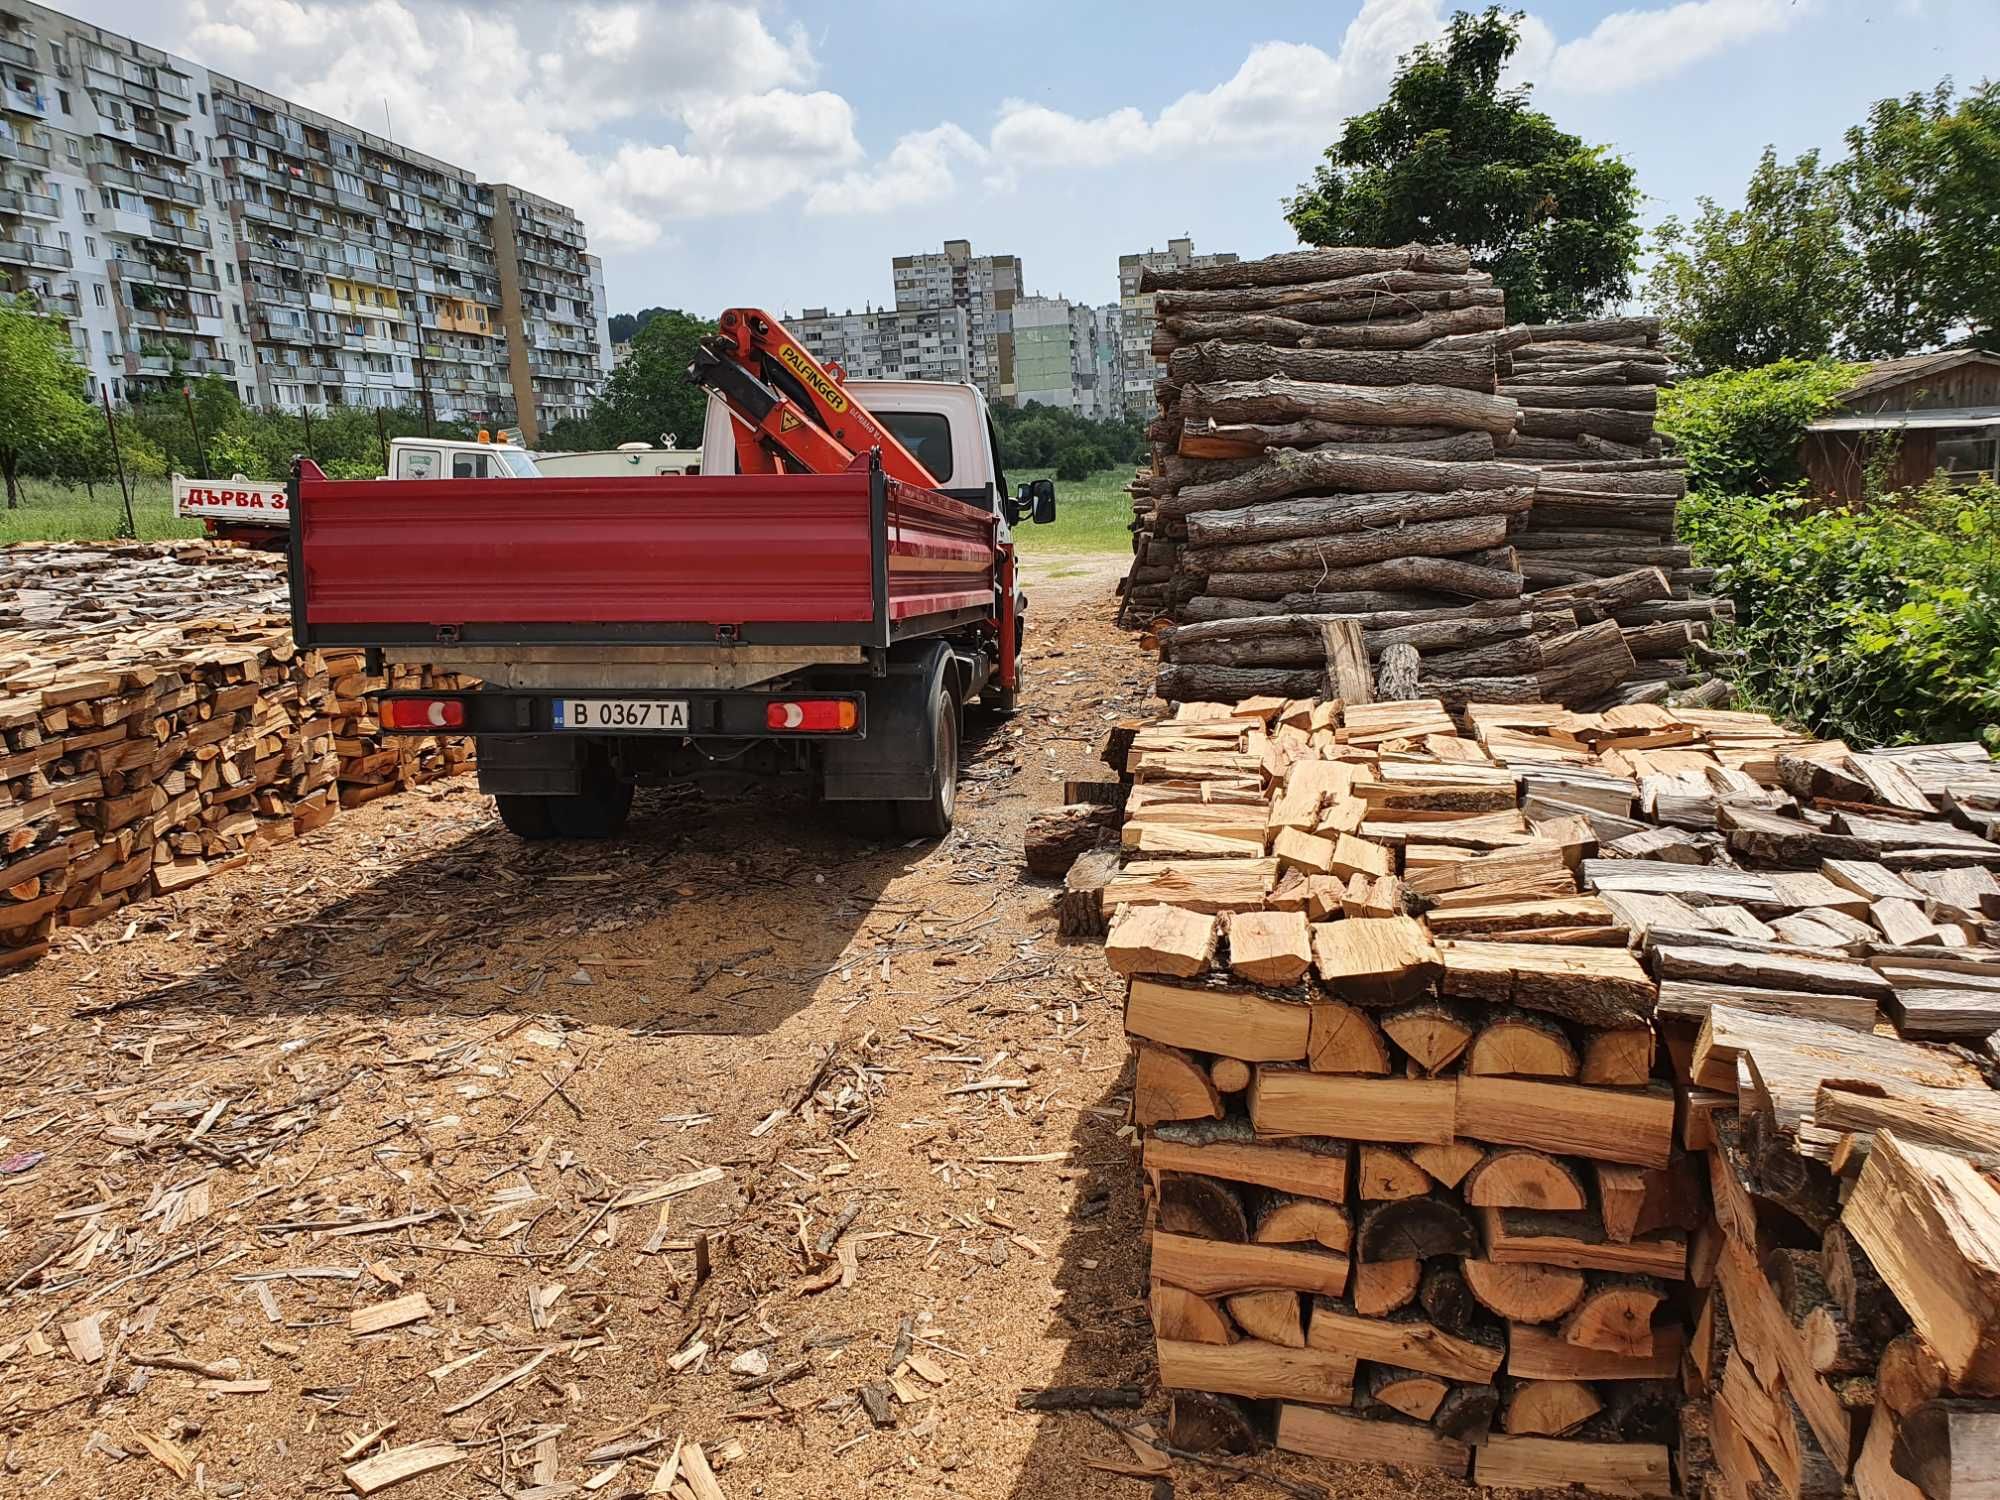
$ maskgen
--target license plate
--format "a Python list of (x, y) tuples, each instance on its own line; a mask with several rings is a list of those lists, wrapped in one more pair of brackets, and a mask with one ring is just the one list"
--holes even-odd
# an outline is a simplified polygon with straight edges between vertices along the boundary
[(633, 698), (556, 699), (552, 704), (553, 727), (557, 730), (619, 732), (685, 732), (688, 727), (687, 703), (683, 700), (657, 700)]

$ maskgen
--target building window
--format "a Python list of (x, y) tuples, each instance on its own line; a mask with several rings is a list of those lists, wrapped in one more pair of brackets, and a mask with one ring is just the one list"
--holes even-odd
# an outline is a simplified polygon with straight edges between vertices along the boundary
[(64, 230), (58, 230), (58, 238), (61, 248), (68, 250), (71, 246), (71, 238), (69, 232)]
[(79, 142), (74, 138), (68, 138), (66, 142), (66, 151), (69, 159), (73, 162), (81, 163), (81, 154)]
[(72, 112), (70, 97), (67, 91), (59, 89), (57, 95), (60, 111), (67, 116)]
[(1993, 429), (1967, 429), (1941, 433), (1936, 444), (1936, 464), (1954, 484), (1971, 484), (1983, 479), (2000, 477), (2000, 438)]
[(87, 254), (92, 258), (96, 258), (98, 254), (95, 237), (86, 235), (85, 242)]
[(197, 96), (198, 107), (201, 114), (205, 115), (209, 112), (205, 93), (198, 93)]
[(115, 358), (117, 353), (114, 332), (105, 329), (102, 334), (105, 356)]
[(99, 307), (104, 307), (108, 305), (105, 284), (96, 281), (93, 285), (94, 302)]

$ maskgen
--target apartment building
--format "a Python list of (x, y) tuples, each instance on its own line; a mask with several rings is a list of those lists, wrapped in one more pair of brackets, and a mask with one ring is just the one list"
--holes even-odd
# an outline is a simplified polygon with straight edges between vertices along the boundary
[(1027, 296), (1017, 299), (1013, 311), (1014, 356), (1016, 373), (1016, 403), (1023, 406), (1033, 402), (1094, 419), (1103, 414), (1098, 315), (1091, 306), (1061, 298)]
[(971, 384), (969, 312), (953, 305), (922, 311), (870, 310), (835, 314), (824, 308), (808, 308), (796, 317), (786, 314), (785, 325), (821, 363), (837, 361), (849, 378), (921, 380)]
[(1096, 307), (1096, 355), (1098, 394), (1098, 417), (1103, 420), (1120, 416), (1127, 410), (1123, 372), (1122, 332), (1123, 310), (1119, 303), (1111, 302)]
[(1139, 275), (1146, 269), (1166, 269), (1236, 263), (1238, 256), (1232, 253), (1195, 254), (1191, 238), (1171, 238), (1165, 251), (1150, 250), (1118, 257), (1121, 318), (1120, 337), (1120, 360), (1125, 410), (1134, 415), (1150, 416), (1153, 408), (1153, 386), (1163, 372), (1163, 365), (1152, 356), (1151, 347), (1155, 323), (1152, 294), (1138, 292)]
[(529, 437), (588, 406), (610, 368), (602, 270), (569, 209), (419, 153), (178, 57), (39, 6), (0, 0), (0, 289), (26, 293), (68, 318), (80, 360), (116, 400), (212, 373), (232, 380), (244, 400), (289, 407), (427, 405), (437, 417), (520, 425)]
[(1017, 394), (1013, 310), (1023, 284), (1021, 261), (1013, 255), (973, 256), (969, 240), (947, 240), (940, 251), (892, 258), (896, 310), (900, 313), (933, 312), (955, 307), (966, 312), (969, 337), (968, 378), (993, 402), (1014, 402)]

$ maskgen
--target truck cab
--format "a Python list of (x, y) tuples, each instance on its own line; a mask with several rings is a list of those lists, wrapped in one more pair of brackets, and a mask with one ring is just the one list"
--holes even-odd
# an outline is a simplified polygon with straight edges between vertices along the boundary
[(463, 479), (530, 479), (543, 477), (535, 456), (526, 449), (505, 443), (408, 437), (391, 439), (388, 478), (402, 480)]

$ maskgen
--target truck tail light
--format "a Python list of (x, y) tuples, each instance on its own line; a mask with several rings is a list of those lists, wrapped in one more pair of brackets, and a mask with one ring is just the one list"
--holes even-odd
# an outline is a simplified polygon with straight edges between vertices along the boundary
[(416, 731), (462, 728), (465, 722), (465, 706), (462, 700), (454, 698), (392, 698), (381, 700), (378, 706), (378, 721), (383, 729)]
[(767, 728), (781, 732), (819, 733), (852, 731), (858, 723), (858, 706), (851, 700), (802, 699), (769, 701), (766, 711)]

